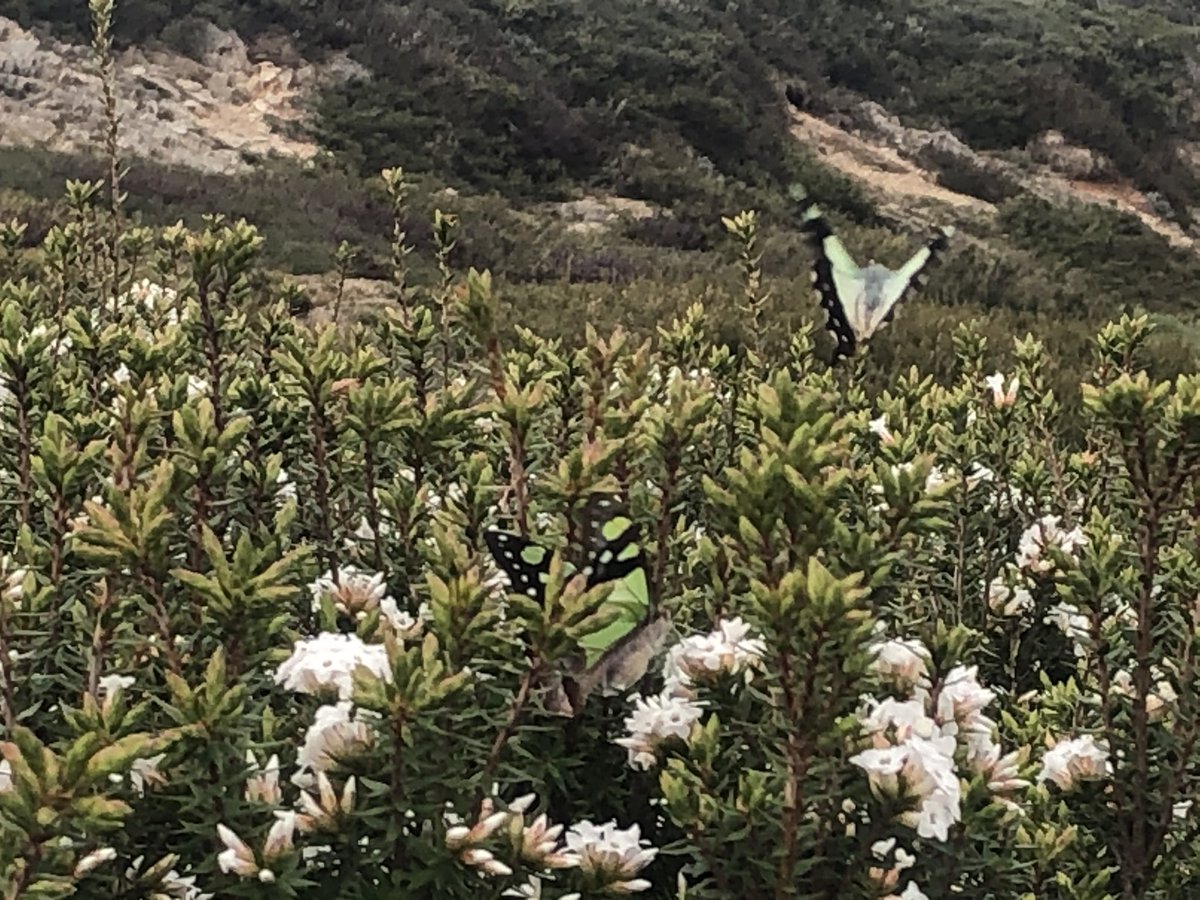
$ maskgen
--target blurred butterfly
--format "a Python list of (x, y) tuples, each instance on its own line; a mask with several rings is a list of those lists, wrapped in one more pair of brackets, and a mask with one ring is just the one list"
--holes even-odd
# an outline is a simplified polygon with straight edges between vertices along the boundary
[[(604, 627), (580, 639), (581, 657), (570, 661), (558, 687), (552, 687), (547, 705), (552, 711), (572, 716), (578, 715), (589, 695), (599, 688), (603, 696), (621, 692), (641, 680), (669, 632), (669, 618), (653, 609), (639, 529), (620, 509), (614, 496), (598, 493), (590, 498), (584, 510), (582, 571), (588, 588), (612, 582), (612, 589), (603, 606), (619, 610), (618, 617)], [(489, 530), (484, 537), (493, 558), (509, 580), (513, 590), (544, 604), (552, 550), (514, 533)]]
[(836, 339), (837, 345), (830, 359), (831, 365), (854, 354), (858, 344), (864, 344), (892, 320), (897, 306), (909, 290), (922, 287), (926, 270), (946, 247), (955, 230), (949, 226), (895, 271), (870, 259), (864, 268), (857, 265), (818, 208), (806, 200), (802, 200), (803, 217), (801, 226), (818, 255), (813, 270), (813, 283), (820, 296), (820, 304), (827, 314), (826, 327)]

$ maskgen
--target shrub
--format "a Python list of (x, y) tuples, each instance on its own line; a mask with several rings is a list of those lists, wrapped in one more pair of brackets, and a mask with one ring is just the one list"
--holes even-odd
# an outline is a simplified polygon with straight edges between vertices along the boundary
[[(453, 220), (434, 219), (435, 279), (358, 324), (307, 328), (287, 313), (303, 296), (260, 271), (262, 239), (246, 222), (211, 219), (198, 230), (119, 231), (115, 269), (97, 185), (74, 185), (32, 268), (23, 255), (0, 254), (0, 496), (10, 515), (0, 522), (0, 866), (7, 896), (438, 896), (578, 896), (880, 898), (1161, 896), (1190, 893), (1198, 862), (1187, 808), (1197, 756), (1194, 503), (1200, 462), (1200, 386), (1191, 375), (1155, 384), (1144, 369), (1150, 322), (1127, 316), (1094, 339), (1076, 439), (1064, 425), (1066, 389), (1039, 341), (1016, 341), (1005, 374), (983, 368), (986, 339), (970, 326), (952, 331), (941, 378), (897, 370), (886, 341), (834, 372), (819, 364), (807, 327), (764, 341), (754, 307), (766, 301), (752, 251), (739, 306), (721, 320), (688, 303), (644, 345), (619, 328), (564, 341), (504, 328), (491, 275), (449, 265)], [(564, 566), (605, 560), (603, 538), (594, 538), (596, 499), (612, 499), (640, 537), (644, 606), (631, 656), (589, 693), (577, 651), (619, 614), (612, 581), (589, 587)], [(495, 526), (532, 535), (551, 555), (535, 598), (512, 591), (485, 537)], [(931, 358), (939, 336), (914, 306), (896, 321), (912, 351)], [(407, 216), (398, 174), (384, 174), (398, 220)], [(663, 307), (632, 303), (663, 324)]]
[(989, 168), (972, 163), (953, 153), (940, 152), (931, 146), (918, 157), (921, 165), (935, 170), (937, 183), (950, 190), (976, 197), (987, 202), (998, 204), (1022, 193), (1023, 188), (1017, 179), (1006, 171)]
[(625, 236), (634, 241), (652, 246), (688, 251), (702, 251), (711, 249), (711, 239), (704, 229), (692, 222), (684, 222), (668, 216), (656, 215), (629, 221), (624, 228)]

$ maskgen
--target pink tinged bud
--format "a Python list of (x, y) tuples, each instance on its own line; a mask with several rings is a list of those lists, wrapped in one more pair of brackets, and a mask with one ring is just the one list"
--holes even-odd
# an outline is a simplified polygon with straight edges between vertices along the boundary
[(310, 794), (306, 792), (301, 792), (300, 797), (300, 802), (304, 815), (304, 819), (309, 820), (310, 827), (315, 828), (327, 818), (326, 814), (317, 800)]
[(481, 842), (490, 836), (505, 823), (509, 816), (508, 812), (496, 812), (483, 819), (471, 828), (469, 842), (474, 843)]
[(277, 814), (277, 819), (268, 833), (263, 850), (263, 859), (269, 863), (290, 852), (293, 847), (293, 838), (296, 827), (297, 813), (289, 811), (284, 813)]
[(494, 859), (492, 852), (478, 848), (469, 848), (460, 855), (460, 859), (468, 865), (475, 866), (480, 866)]
[(250, 877), (256, 875), (259, 870), (252, 851), (232, 830), (222, 824), (218, 824), (217, 828), (218, 834), (226, 849), (218, 855), (218, 864), (222, 872), (237, 875), (241, 877)]
[(260, 771), (252, 753), (248, 750), (246, 754), (247, 762), (256, 768), (256, 773), (247, 778), (244, 795), (246, 800), (250, 802), (259, 802), (272, 805), (279, 803), (283, 797), (279, 784), (279, 774), (280, 766), (278, 756), (272, 755), (265, 766)]
[(445, 840), (446, 846), (450, 849), (457, 849), (465, 845), (470, 834), (470, 830), (468, 827), (459, 825), (448, 829)]
[(531, 857), (536, 855), (541, 847), (546, 841), (546, 836), (548, 821), (546, 815), (542, 814), (537, 817), (532, 824), (524, 829), (521, 838), (522, 856)]
[(642, 892), (647, 890), (652, 886), (650, 881), (643, 879), (634, 879), (626, 881), (618, 882), (609, 886), (608, 890), (613, 893), (620, 894), (630, 894)]
[(480, 871), (490, 876), (497, 876), (502, 877), (512, 875), (513, 873), (512, 869), (506, 865), (494, 859), (486, 862), (479, 867)]
[(328, 777), (324, 772), (319, 772), (317, 776), (317, 783), (319, 794), (320, 806), (323, 810), (330, 811), (334, 810), (338, 808), (338, 798)]
[(509, 806), (509, 812), (520, 815), (528, 811), (536, 801), (537, 798), (535, 793), (529, 793), (515, 800)]
[(346, 782), (343, 789), (340, 806), (343, 813), (349, 815), (352, 811), (354, 807), (356, 798), (356, 781), (354, 776), (351, 776)]
[(579, 866), (579, 859), (577, 855), (568, 852), (550, 853), (541, 859), (541, 865), (547, 869), (560, 869), (573, 868)]
[(103, 864), (113, 859), (118, 855), (113, 848), (102, 848), (91, 852), (82, 858), (74, 869), (73, 874), (74, 878), (81, 878)]
[(297, 821), (297, 829), (300, 834), (307, 835), (317, 831), (318, 827), (317, 823), (312, 816), (305, 814), (298, 814)]

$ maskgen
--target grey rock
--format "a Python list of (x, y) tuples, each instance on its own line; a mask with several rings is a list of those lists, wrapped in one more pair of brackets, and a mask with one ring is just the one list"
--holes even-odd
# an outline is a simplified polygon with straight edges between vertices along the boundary
[(211, 23), (205, 23), (198, 42), (201, 63), (209, 68), (231, 72), (243, 72), (249, 70), (250, 64), (246, 45), (235, 32), (223, 30)]
[[(208, 26), (199, 40), (202, 62), (160, 49), (125, 51), (116, 60), (118, 111), (121, 118), (120, 143), (125, 156), (212, 172), (234, 173), (250, 168), (252, 159), (280, 155), (310, 160), (319, 152), (304, 130), (311, 91), (325, 80), (347, 77), (361, 67), (341, 56), (330, 67), (248, 60), (245, 42), (236, 34)], [(104, 127), (101, 81), (90, 47), (40, 39), (8, 18), (0, 18), (0, 146), (30, 146), (65, 152), (97, 152)]]
[(1110, 161), (1100, 153), (1087, 148), (1070, 144), (1062, 133), (1055, 130), (1048, 130), (1030, 141), (1026, 149), (1033, 160), (1068, 178), (1080, 180), (1101, 180), (1114, 176), (1114, 167)]

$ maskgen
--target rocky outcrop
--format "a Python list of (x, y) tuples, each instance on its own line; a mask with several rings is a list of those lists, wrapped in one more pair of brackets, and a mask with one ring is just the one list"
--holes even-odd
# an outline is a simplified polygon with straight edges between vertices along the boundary
[(589, 196), (580, 199), (557, 204), (554, 209), (558, 216), (568, 223), (567, 230), (578, 233), (585, 233), (605, 231), (614, 223), (623, 218), (638, 220), (649, 218), (655, 215), (656, 208), (642, 200), (611, 196), (601, 198)]
[(1054, 130), (1047, 130), (1028, 143), (1027, 152), (1034, 162), (1045, 165), (1052, 171), (1074, 180), (1106, 180), (1116, 176), (1115, 166), (1104, 155), (1084, 147), (1070, 144), (1062, 133)]
[[(305, 136), (306, 104), (313, 91), (327, 79), (366, 74), (345, 59), (328, 64), (287, 66), (264, 60), (253, 62), (238, 35), (209, 26), (201, 39), (201, 60), (159, 50), (131, 49), (116, 59), (118, 101), (121, 118), (120, 144), (123, 154), (211, 172), (230, 173), (243, 170), (262, 158), (278, 155), (306, 159), (318, 153), (318, 146)], [(0, 19), (0, 146), (35, 146), (62, 152), (94, 152), (98, 147), (104, 124), (100, 75), (89, 47), (43, 39), (7, 18)]]
[(944, 129), (923, 129), (906, 126), (879, 104), (872, 101), (858, 102), (843, 113), (855, 131), (894, 149), (902, 156), (929, 170), (955, 176), (958, 181), (968, 172), (980, 183), (992, 183), (994, 187), (983, 199), (988, 202), (996, 202), (1004, 195), (1017, 190), (1022, 179), (1018, 168), (1009, 163), (977, 152), (951, 132)]
[(952, 212), (960, 222), (968, 215), (995, 214), (995, 204), (1024, 191), (1057, 203), (1073, 200), (1110, 205), (1136, 217), (1177, 247), (1197, 249), (1196, 236), (1186, 232), (1167, 215), (1162, 203), (1118, 179), (1110, 162), (1097, 152), (1070, 145), (1055, 132), (1048, 132), (1029, 148), (1027, 161), (1016, 162), (976, 151), (949, 131), (908, 127), (877, 103), (846, 96), (825, 96), (828, 110), (822, 119), (792, 107), (793, 133), (831, 165), (858, 181), (873, 194), (881, 214), (900, 225), (925, 227)]

